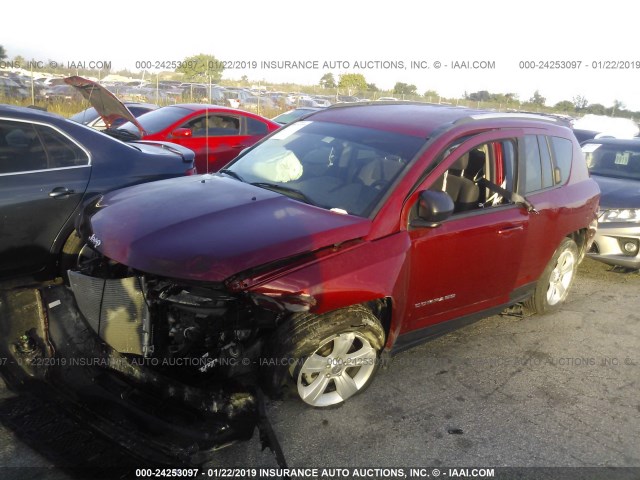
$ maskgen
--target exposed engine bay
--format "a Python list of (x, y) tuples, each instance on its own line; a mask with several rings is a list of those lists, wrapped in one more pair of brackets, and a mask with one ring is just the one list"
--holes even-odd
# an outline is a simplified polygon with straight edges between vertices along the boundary
[(269, 299), (246, 293), (230, 293), (223, 284), (207, 285), (193, 285), (150, 275), (141, 275), (104, 257), (97, 257), (77, 271), (69, 271), (69, 282), (80, 311), (98, 336), (120, 353), (138, 357), (138, 361), (167, 373), (173, 371), (183, 381), (194, 384), (205, 382), (212, 378), (228, 378), (250, 373), (259, 366), (265, 338), (288, 312)]
[(272, 449), (280, 466), (287, 466), (276, 437), (267, 420), (259, 372), (265, 339), (287, 313), (270, 303), (271, 310), (257, 304), (262, 300), (245, 293), (230, 293), (221, 285), (189, 285), (151, 276), (139, 276), (129, 269), (102, 256), (94, 256), (76, 271), (68, 271), (69, 286), (58, 285), (3, 295), (0, 299), (0, 313), (21, 319), (1, 330), (0, 350), (13, 360), (7, 367), (7, 375), (15, 386), (31, 386), (47, 398), (59, 399), (62, 407), (80, 415), (98, 431), (129, 449), (136, 442), (136, 454), (148, 460), (165, 464), (195, 465), (208, 461), (220, 447), (251, 438), (257, 425), (263, 446)]

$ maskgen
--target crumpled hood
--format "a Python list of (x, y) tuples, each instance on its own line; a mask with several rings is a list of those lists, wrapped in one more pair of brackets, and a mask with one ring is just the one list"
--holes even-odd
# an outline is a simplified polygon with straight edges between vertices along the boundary
[(219, 282), (245, 270), (284, 258), (365, 236), (370, 232), (371, 220), (333, 212), (306, 204), (277, 193), (247, 184), (222, 174), (185, 177), (139, 185), (105, 195), (99, 204), (104, 205), (90, 219), (89, 243), (106, 256), (118, 262), (141, 271), (178, 279)]
[(601, 191), (600, 210), (616, 208), (640, 208), (640, 181), (628, 179), (608, 177), (592, 174), (592, 178), (597, 182)]

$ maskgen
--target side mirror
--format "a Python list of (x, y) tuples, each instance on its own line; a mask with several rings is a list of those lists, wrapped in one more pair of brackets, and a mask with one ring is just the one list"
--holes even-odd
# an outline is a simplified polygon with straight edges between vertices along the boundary
[(439, 191), (426, 190), (419, 193), (417, 208), (417, 217), (411, 221), (411, 227), (420, 228), (431, 228), (439, 226), (441, 222), (450, 217), (454, 210), (454, 202), (447, 192)]
[(174, 137), (183, 138), (188, 137), (192, 137), (193, 133), (191, 129), (187, 128), (179, 128), (175, 130), (170, 134)]

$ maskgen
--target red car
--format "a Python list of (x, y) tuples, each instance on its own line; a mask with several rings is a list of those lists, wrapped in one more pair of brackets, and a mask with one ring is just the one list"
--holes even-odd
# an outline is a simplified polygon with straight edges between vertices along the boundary
[(110, 92), (95, 82), (76, 76), (64, 79), (66, 83), (76, 88), (82, 95), (101, 115), (106, 125), (110, 127), (116, 119), (125, 118), (128, 122), (116, 129), (110, 128), (105, 132), (123, 140), (146, 140), (165, 141), (181, 145), (195, 152), (195, 163), (198, 173), (216, 172), (233, 159), (244, 149), (252, 145), (269, 133), (280, 128), (279, 124), (258, 115), (240, 110), (213, 105), (197, 104), (179, 104), (160, 108), (135, 118), (125, 105)]
[(136, 125), (130, 122), (118, 128), (138, 136), (140, 126), (143, 130), (142, 140), (161, 140), (179, 144), (194, 151), (196, 155), (196, 166), (198, 173), (216, 172), (233, 159), (244, 149), (252, 145), (269, 133), (279, 128), (279, 124), (258, 115), (240, 110), (213, 105), (193, 104), (179, 104), (171, 106), (166, 106), (138, 117)]
[[(252, 380), (274, 393), (289, 376), (302, 400), (315, 407), (335, 406), (363, 390), (371, 382), (382, 355), (390, 355), (520, 302), (539, 314), (558, 308), (566, 299), (578, 266), (594, 239), (600, 189), (589, 174), (579, 145), (569, 129), (548, 118), (532, 115), (497, 114), (459, 108), (402, 102), (328, 107), (285, 127), (248, 150), (217, 174), (163, 181), (119, 190), (88, 206), (78, 229), (93, 254), (69, 275), (71, 291), (55, 292), (63, 306), (48, 310), (49, 325), (68, 325), (64, 332), (55, 331), (53, 343), (87, 349), (84, 355), (110, 357), (109, 369), (99, 369), (99, 375), (110, 373), (122, 383), (108, 382), (100, 398), (113, 398), (122, 409), (128, 402), (137, 416), (167, 416), (172, 409), (185, 409), (200, 419), (224, 417), (224, 430), (204, 430), (203, 420), (191, 421), (170, 438), (190, 438), (188, 457), (248, 434), (237, 421), (251, 418), (246, 407), (256, 403)], [(128, 386), (148, 392), (134, 397), (126, 393)], [(91, 348), (87, 335), (101, 348)], [(159, 406), (154, 399), (172, 400)]]

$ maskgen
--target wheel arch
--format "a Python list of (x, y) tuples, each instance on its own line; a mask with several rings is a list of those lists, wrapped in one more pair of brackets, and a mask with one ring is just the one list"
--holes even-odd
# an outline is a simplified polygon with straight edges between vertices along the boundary
[(582, 261), (586, 254), (587, 250), (589, 246), (589, 234), (587, 228), (583, 228), (570, 233), (566, 237), (571, 239), (575, 242), (578, 247), (579, 257), (579, 261)]

